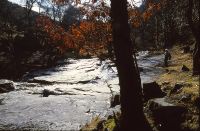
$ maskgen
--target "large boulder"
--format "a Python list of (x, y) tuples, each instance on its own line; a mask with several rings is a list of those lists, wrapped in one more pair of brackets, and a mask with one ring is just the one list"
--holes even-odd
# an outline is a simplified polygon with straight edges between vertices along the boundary
[(183, 123), (185, 119), (185, 114), (187, 113), (187, 109), (185, 107), (177, 105), (172, 104), (168, 102), (166, 98), (156, 98), (148, 101), (147, 108), (150, 112), (156, 125), (158, 126), (159, 130), (167, 131), (174, 130), (179, 131), (181, 127), (181, 123)]
[(167, 94), (165, 93), (161, 90), (161, 88), (159, 84), (154, 81), (155, 82), (143, 83), (143, 91), (144, 99), (147, 100), (154, 98), (161, 98), (165, 96)]
[(8, 80), (4, 79), (0, 79), (0, 93), (4, 93), (9, 92), (15, 90), (15, 87), (13, 81)]

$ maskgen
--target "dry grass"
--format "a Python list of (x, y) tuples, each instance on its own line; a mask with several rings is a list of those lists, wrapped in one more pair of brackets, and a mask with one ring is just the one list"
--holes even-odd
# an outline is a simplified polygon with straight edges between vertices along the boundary
[[(194, 102), (197, 97), (199, 97), (199, 77), (197, 76), (193, 76), (192, 73), (192, 68), (193, 64), (192, 59), (192, 53), (183, 53), (183, 52), (179, 46), (174, 46), (170, 51), (172, 56), (172, 60), (170, 62), (169, 67), (165, 68), (166, 69), (166, 73), (162, 74), (157, 81), (161, 86), (162, 84), (162, 88), (167, 87), (167, 92), (170, 98), (171, 97), (174, 101), (174, 102), (178, 104), (182, 104), (188, 108), (189, 110), (185, 122), (183, 123), (183, 127), (186, 127), (190, 129), (191, 130), (196, 130), (199, 126), (199, 120), (198, 109), (194, 107)], [(169, 93), (176, 83), (181, 83), (183, 84), (183, 88), (174, 94), (171, 94)], [(191, 96), (191, 97), (190, 101), (184, 101), (180, 102), (179, 100), (181, 99), (177, 99), (176, 100), (177, 96), (182, 96), (186, 94)], [(190, 70), (191, 71), (185, 72), (181, 71), (181, 69), (183, 65), (187, 66)]]
[(97, 126), (101, 120), (99, 117), (95, 117), (90, 121), (92, 122), (90, 122), (83, 127), (82, 127), (81, 131), (92, 131), (96, 129), (97, 127)]
[[(183, 53), (181, 49), (181, 47), (176, 46), (171, 49), (172, 59), (170, 62), (169, 67), (166, 67), (167, 72), (161, 75), (159, 79), (156, 81), (160, 84), (164, 83), (162, 82), (169, 83), (169, 86), (173, 87), (176, 83), (184, 83), (184, 88), (183, 88), (181, 93), (185, 93), (190, 94), (194, 97), (197, 97), (199, 94), (199, 77), (197, 76), (192, 76), (192, 54), (190, 53)], [(181, 71), (182, 65), (186, 65), (190, 70), (191, 71), (185, 72)]]

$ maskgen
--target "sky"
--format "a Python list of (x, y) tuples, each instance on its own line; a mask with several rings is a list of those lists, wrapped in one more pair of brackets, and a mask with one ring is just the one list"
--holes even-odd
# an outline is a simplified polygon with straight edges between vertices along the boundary
[[(20, 5), (24, 7), (26, 2), (26, 0), (7, 0), (9, 1)], [(33, 10), (37, 12), (39, 12), (39, 9), (37, 5), (34, 5), (32, 9)]]
[[(9, 1), (20, 5), (23, 6), (25, 5), (26, 0), (9, 0)], [(131, 4), (132, 1), (135, 1), (133, 3), (138, 6), (142, 5), (141, 4), (141, 0), (128, 0)], [(37, 12), (39, 12), (39, 9), (37, 5), (35, 4), (33, 8), (31, 9)], [(109, 3), (109, 2), (108, 1), (108, 3)]]

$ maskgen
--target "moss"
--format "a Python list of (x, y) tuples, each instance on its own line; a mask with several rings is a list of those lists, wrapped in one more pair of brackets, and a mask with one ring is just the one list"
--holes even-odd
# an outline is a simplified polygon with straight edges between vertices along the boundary
[(93, 118), (90, 123), (86, 124), (85, 126), (81, 128), (81, 131), (108, 131), (106, 130), (110, 131), (114, 131), (117, 127), (116, 128), (117, 124), (115, 123), (119, 121), (120, 114), (118, 111), (115, 115), (111, 116), (112, 115), (108, 116), (107, 120), (103, 120), (98, 117)]
[(110, 118), (112, 119), (108, 119), (104, 124), (104, 128), (108, 129), (109, 131), (113, 131), (116, 125), (115, 120), (114, 118)]

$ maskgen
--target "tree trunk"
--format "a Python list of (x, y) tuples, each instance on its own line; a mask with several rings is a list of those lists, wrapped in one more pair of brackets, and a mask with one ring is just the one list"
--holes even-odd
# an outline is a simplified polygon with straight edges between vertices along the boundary
[[(193, 53), (193, 75), (199, 75), (200, 73), (200, 52), (199, 47), (196, 47)], [(196, 46), (199, 46), (199, 43), (198, 45), (196, 41)]]
[(155, 23), (156, 25), (155, 26), (156, 30), (155, 28), (156, 33), (155, 36), (156, 34), (155, 39), (155, 43), (157, 50), (159, 47), (159, 36), (158, 27), (159, 29), (158, 22), (158, 18), (155, 14)]
[(131, 48), (130, 29), (129, 30), (128, 20), (127, 5), (127, 1), (125, 0), (111, 0), (111, 8), (112, 28), (113, 40), (115, 56), (116, 56), (116, 64), (118, 72), (119, 77), (120, 93), (121, 109), (120, 130), (123, 131), (149, 131), (151, 130), (146, 120), (143, 112), (142, 93), (141, 86), (141, 82), (139, 72), (136, 65), (136, 59), (133, 59)]
[[(198, 23), (193, 22), (192, 15), (193, 17), (193, 12), (194, 4), (193, 0), (188, 0), (188, 10), (187, 15), (188, 23), (190, 27), (194, 37), (196, 41), (195, 46), (195, 48), (193, 54), (193, 75), (199, 75), (200, 73), (200, 48), (199, 50), (200, 46), (199, 46), (200, 44), (200, 36), (199, 38), (200, 34), (200, 19), (199, 17)], [(198, 12), (200, 18), (200, 9), (198, 9)], [(196, 25), (197, 23), (197, 29), (196, 27), (195, 23)], [(198, 3), (196, 4), (200, 4), (200, 2)]]

